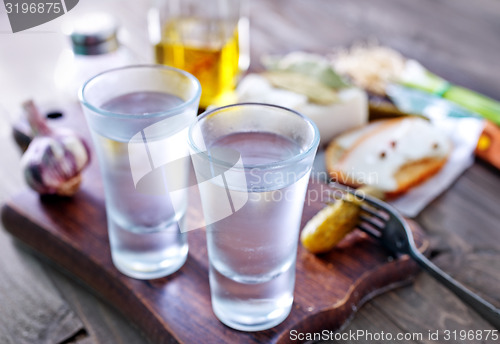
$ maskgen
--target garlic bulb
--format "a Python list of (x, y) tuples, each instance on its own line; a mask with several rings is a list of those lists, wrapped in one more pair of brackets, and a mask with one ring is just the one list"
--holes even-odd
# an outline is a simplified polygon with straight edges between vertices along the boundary
[(23, 156), (21, 162), (25, 178), (29, 186), (40, 194), (56, 194), (64, 196), (71, 196), (78, 190), (81, 180), (81, 171), (90, 163), (90, 151), (86, 142), (72, 131), (68, 129), (57, 129), (53, 130), (47, 126), (45, 120), (39, 112), (32, 101), (27, 101), (23, 106), (27, 114), (30, 125), (35, 135)]

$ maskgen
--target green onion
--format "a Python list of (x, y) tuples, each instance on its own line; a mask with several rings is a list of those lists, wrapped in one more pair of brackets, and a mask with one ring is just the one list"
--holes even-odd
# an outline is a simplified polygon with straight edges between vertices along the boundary
[(426, 92), (438, 95), (463, 107), (491, 121), (500, 126), (500, 102), (463, 87), (453, 85), (442, 78), (430, 72), (417, 62), (413, 60), (408, 60), (403, 74), (400, 83), (406, 86), (422, 90)]

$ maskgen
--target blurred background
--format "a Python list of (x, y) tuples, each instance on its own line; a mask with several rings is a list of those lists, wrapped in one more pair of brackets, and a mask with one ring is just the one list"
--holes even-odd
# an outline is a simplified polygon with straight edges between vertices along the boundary
[[(500, 93), (500, 85), (490, 71), (497, 63), (500, 44), (494, 32), (498, 32), (500, 5), (499, 1), (485, 0), (475, 0), (473, 12), (469, 10), (469, 2), (462, 0), (420, 0), (417, 5), (399, 0), (388, 0), (373, 2), (368, 0), (338, 1), (333, 5), (327, 0), (300, 1), (296, 0), (251, 0), (250, 5), (251, 30), (250, 35), (251, 69), (259, 69), (259, 58), (265, 53), (284, 53), (295, 50), (302, 50), (323, 53), (332, 52), (335, 48), (348, 46), (357, 41), (376, 40), (401, 52), (408, 57), (426, 61), (426, 68), (457, 84), (466, 84), (473, 89), (494, 98)], [(54, 95), (53, 75), (62, 50), (70, 48), (70, 42), (63, 32), (64, 25), (89, 12), (107, 12), (116, 17), (120, 25), (119, 40), (134, 52), (139, 62), (154, 62), (154, 52), (148, 36), (147, 15), (153, 1), (81, 0), (75, 8), (63, 16), (35, 28), (12, 34), (4, 6), (0, 7), (0, 103), (9, 110), (14, 109), (23, 100), (32, 96), (38, 99), (49, 98)], [(457, 65), (468, 70), (457, 70)], [(446, 44), (446, 51), (440, 48)]]

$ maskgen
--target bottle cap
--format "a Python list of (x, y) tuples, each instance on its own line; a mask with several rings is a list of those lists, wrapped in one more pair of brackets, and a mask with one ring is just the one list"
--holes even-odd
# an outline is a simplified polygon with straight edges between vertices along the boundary
[(109, 53), (118, 49), (119, 45), (117, 37), (118, 23), (114, 17), (104, 13), (94, 13), (90, 14), (86, 14), (75, 21), (72, 26), (72, 30), (70, 36), (74, 53), (78, 55), (96, 55)]

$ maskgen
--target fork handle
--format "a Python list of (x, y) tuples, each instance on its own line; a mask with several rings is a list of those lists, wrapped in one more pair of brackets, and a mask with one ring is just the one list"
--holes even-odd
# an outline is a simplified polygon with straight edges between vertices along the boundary
[(472, 292), (439, 268), (416, 249), (410, 250), (411, 257), (425, 270), (432, 276), (453, 292), (456, 295), (464, 302), (470, 306), (495, 328), (500, 330), (500, 311), (491, 304), (476, 294)]

